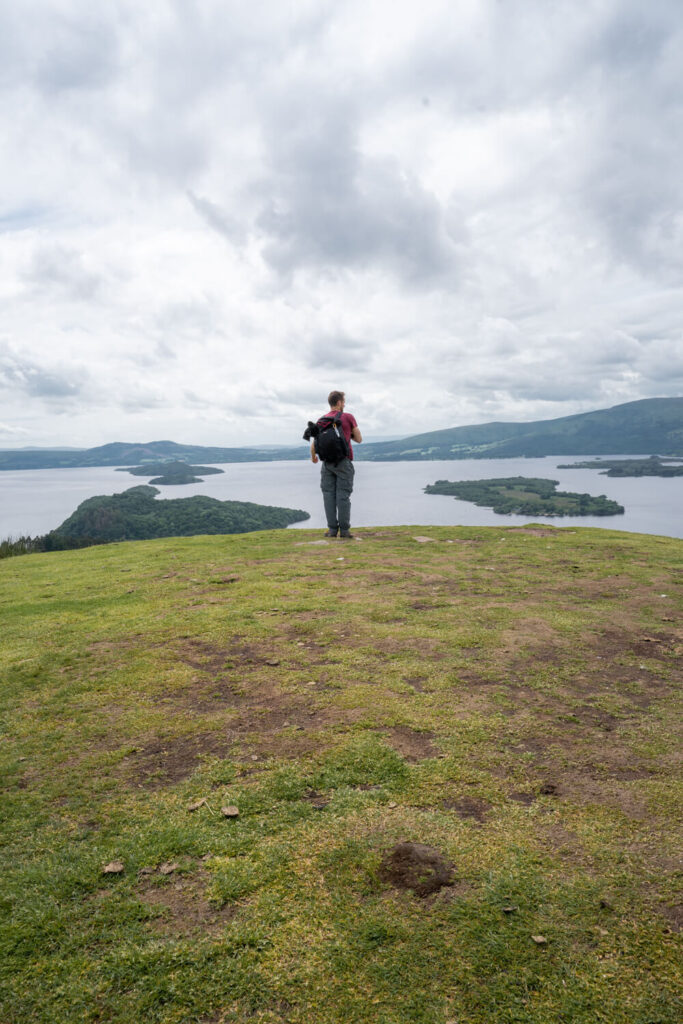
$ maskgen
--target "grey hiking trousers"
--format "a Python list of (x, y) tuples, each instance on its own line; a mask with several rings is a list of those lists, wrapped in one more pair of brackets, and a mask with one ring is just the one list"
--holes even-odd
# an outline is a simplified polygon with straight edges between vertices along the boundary
[(350, 497), (353, 487), (355, 473), (353, 463), (350, 459), (345, 458), (336, 465), (323, 462), (321, 472), (321, 488), (323, 495), (325, 512), (328, 528), (335, 531), (346, 532), (350, 529), (350, 520), (351, 508)]

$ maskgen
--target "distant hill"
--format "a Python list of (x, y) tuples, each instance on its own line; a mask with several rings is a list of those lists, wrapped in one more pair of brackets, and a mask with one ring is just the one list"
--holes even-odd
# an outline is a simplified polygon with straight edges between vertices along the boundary
[(359, 458), (373, 461), (521, 457), (539, 457), (547, 455), (650, 454), (677, 455), (683, 453), (683, 397), (648, 399), (619, 405), (612, 408), (550, 420), (522, 423), (491, 423), (453, 428), (416, 435), (397, 442), (370, 445), (359, 451)]
[[(683, 455), (683, 397), (646, 399), (591, 412), (544, 421), (513, 423), (498, 422), (450, 428), (416, 435), (399, 440), (361, 445), (355, 451), (358, 459), (364, 461), (444, 460), (472, 458), (537, 457), (548, 455), (600, 455), (639, 454)], [(308, 459), (309, 446), (299, 441), (291, 447), (271, 447), (225, 448), (178, 444), (169, 440), (145, 443), (113, 443), (82, 451), (67, 450), (41, 451), (0, 451), (0, 471), (47, 468), (66, 468), (139, 465), (179, 460), (215, 464)]]
[[(119, 467), (153, 463), (178, 461), (210, 463), (228, 463), (266, 461), (284, 458), (303, 458), (308, 456), (308, 447), (300, 446), (293, 451), (288, 449), (258, 448), (226, 448), (189, 445), (164, 440), (144, 443), (132, 443), (116, 442), (89, 449), (77, 451), (67, 449), (48, 451), (0, 451), (0, 471), (47, 468)], [(284, 450), (290, 453), (283, 455)]]

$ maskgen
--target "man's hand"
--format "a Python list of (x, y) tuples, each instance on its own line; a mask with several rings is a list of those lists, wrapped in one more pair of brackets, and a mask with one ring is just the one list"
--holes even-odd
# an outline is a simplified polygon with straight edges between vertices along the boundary
[(318, 463), (319, 459), (317, 455), (314, 452), (311, 456), (311, 461), (314, 463)]

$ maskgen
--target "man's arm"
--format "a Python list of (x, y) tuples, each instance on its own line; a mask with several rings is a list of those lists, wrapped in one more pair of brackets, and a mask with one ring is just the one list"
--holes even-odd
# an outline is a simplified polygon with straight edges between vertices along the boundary
[(356, 425), (351, 432), (351, 436), (353, 440), (357, 443), (362, 443), (362, 436), (359, 428)]
[(311, 460), (313, 463), (317, 463), (319, 460), (317, 455), (315, 451), (315, 441), (311, 440), (310, 448)]

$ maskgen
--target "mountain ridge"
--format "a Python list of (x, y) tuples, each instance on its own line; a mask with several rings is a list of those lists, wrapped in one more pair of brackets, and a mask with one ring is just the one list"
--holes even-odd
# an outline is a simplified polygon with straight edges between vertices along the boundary
[[(615, 406), (548, 420), (517, 422), (498, 421), (443, 429), (409, 436), (397, 441), (367, 443), (356, 448), (356, 457), (361, 461), (453, 460), (471, 458), (541, 457), (547, 455), (625, 455), (644, 454), (683, 455), (683, 397), (643, 399)], [(79, 468), (143, 464), (165, 458), (223, 464), (228, 463), (303, 460), (308, 458), (308, 445), (276, 448), (266, 446), (230, 447), (187, 445), (167, 440), (140, 443), (113, 442), (84, 450), (65, 449), (26, 451), (0, 451), (0, 471), (48, 468)]]

